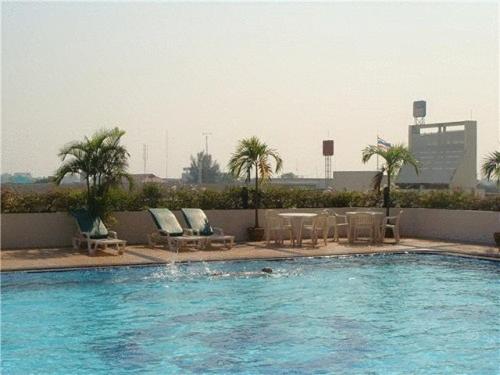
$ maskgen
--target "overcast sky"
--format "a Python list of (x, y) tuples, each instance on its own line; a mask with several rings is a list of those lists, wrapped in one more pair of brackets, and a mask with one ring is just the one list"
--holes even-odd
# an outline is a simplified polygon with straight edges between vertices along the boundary
[(497, 3), (397, 3), (344, 2), (340, 3), (118, 3), (6, 3), (2, 5), (2, 172), (30, 171), (37, 176), (53, 174), (58, 165), (57, 150), (67, 142), (89, 135), (99, 128), (119, 126), (128, 132), (124, 140), (131, 154), (130, 172), (143, 172), (142, 144), (149, 146), (148, 171), (163, 177), (166, 171), (166, 133), (168, 129), (168, 177), (179, 177), (190, 156), (204, 148), (203, 132), (210, 132), (209, 150), (224, 168), (239, 139), (255, 134), (279, 151), (284, 160), (284, 170), (310, 177), (325, 175), (320, 141), (329, 138), (335, 139), (334, 170), (373, 170), (375, 163), (361, 164), (361, 148), (376, 142), (376, 133), (390, 142), (407, 142), (408, 125), (412, 123), (412, 101), (422, 99), (428, 102), (428, 123), (471, 119), (478, 120), (478, 160), (499, 146), (499, 36)]

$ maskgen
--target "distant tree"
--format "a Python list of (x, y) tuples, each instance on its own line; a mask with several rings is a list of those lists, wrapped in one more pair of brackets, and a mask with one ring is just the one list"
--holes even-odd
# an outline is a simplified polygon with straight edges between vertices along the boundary
[(132, 180), (127, 172), (129, 154), (124, 146), (120, 144), (121, 139), (125, 133), (124, 131), (116, 128), (110, 130), (106, 129), (98, 131), (89, 138), (85, 137), (83, 141), (75, 141), (70, 143), (62, 148), (59, 153), (62, 163), (55, 175), (55, 183), (60, 184), (66, 175), (78, 174), (82, 177), (86, 184), (87, 195), (86, 200), (88, 210), (94, 214), (101, 215), (107, 214), (106, 209), (106, 200), (108, 192), (111, 188), (121, 184), (124, 178), (129, 181), (129, 186), (132, 186)]
[(481, 167), (481, 171), (488, 181), (492, 180), (496, 180), (497, 188), (500, 186), (500, 151), (495, 151), (486, 156)]
[(259, 201), (259, 182), (264, 182), (270, 179), (273, 173), (273, 169), (271, 163), (272, 158), (275, 162), (274, 172), (277, 173), (281, 171), (283, 162), (281, 158), (275, 150), (271, 148), (266, 144), (262, 142), (256, 137), (249, 138), (240, 140), (235, 153), (231, 157), (228, 166), (230, 173), (236, 178), (240, 178), (244, 175), (249, 182), (253, 168), (255, 175), (255, 197), (254, 201), (255, 215), (255, 228), (259, 227), (258, 215)]
[[(189, 168), (188, 166), (188, 182), (193, 183), (214, 183), (218, 182), (221, 176), (220, 167), (218, 163), (214, 160), (213, 160), (211, 155), (203, 152), (199, 152), (195, 157), (191, 155), (191, 163)], [(201, 173), (201, 181), (200, 178), (200, 171)]]
[(293, 179), (298, 178), (298, 176), (292, 172), (287, 172), (289, 173), (284, 173), (279, 177), (282, 179)]
[(373, 185), (376, 190), (380, 190), (384, 173), (387, 174), (387, 185), (385, 189), (384, 198), (386, 209), (386, 215), (389, 216), (390, 208), (390, 196), (391, 182), (396, 176), (403, 165), (412, 165), (414, 168), (417, 175), (419, 173), (418, 162), (410, 152), (404, 145), (395, 145), (386, 149), (371, 145), (365, 148), (362, 152), (362, 162), (366, 163), (370, 160), (372, 156), (377, 155), (381, 157), (384, 161), (381, 167), (381, 169), (373, 179)]

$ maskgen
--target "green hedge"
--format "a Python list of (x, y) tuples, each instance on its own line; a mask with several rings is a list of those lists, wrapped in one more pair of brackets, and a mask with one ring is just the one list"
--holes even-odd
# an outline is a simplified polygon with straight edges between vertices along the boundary
[[(199, 190), (187, 188), (166, 188), (160, 184), (150, 183), (134, 191), (114, 190), (110, 193), (106, 203), (108, 210), (113, 211), (138, 211), (150, 207), (167, 207), (175, 210), (184, 207), (199, 207), (205, 209), (241, 209), (246, 207), (242, 194), (243, 188), (239, 187), (228, 188), (222, 191), (208, 190)], [(368, 207), (381, 206), (381, 198), (373, 193), (349, 192), (327, 192), (303, 189), (275, 187), (267, 187), (261, 193), (260, 199), (262, 208), (293, 208), (354, 207)], [(408, 207), (500, 211), (500, 196), (494, 196), (479, 198), (470, 193), (458, 191), (434, 191), (422, 192), (398, 190), (392, 192), (393, 206)], [(1, 213), (21, 213), (66, 211), (84, 206), (85, 198), (85, 192), (80, 190), (55, 189), (45, 193), (21, 193), (11, 190), (2, 190), (1, 199)], [(253, 207), (254, 190), (249, 189), (248, 207)]]

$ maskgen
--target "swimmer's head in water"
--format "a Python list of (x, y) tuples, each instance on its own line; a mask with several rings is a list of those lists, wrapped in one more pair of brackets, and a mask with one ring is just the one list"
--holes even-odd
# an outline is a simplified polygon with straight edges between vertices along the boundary
[(273, 272), (272, 268), (266, 267), (265, 266), (262, 270), (262, 272), (267, 273), (271, 273)]

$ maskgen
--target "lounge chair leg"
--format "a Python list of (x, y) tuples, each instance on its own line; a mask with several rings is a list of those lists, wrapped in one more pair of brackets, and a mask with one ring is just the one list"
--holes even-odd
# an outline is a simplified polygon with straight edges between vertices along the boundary
[(89, 239), (89, 241), (87, 241), (88, 245), (88, 252), (90, 256), (95, 256), (96, 254), (96, 245), (95, 243), (93, 247), (92, 244), (92, 243)]

